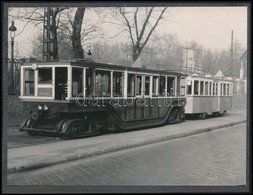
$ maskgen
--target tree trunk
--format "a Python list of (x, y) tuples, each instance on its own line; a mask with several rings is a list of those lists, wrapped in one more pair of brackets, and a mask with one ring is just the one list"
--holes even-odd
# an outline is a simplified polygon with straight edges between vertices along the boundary
[(84, 58), (82, 45), (81, 44), (81, 33), (82, 25), (84, 14), (86, 8), (78, 8), (75, 14), (73, 25), (72, 43), (73, 51), (73, 58), (76, 59), (82, 59)]
[(133, 51), (132, 55), (133, 59), (133, 63), (138, 59), (142, 51), (141, 46), (140, 48), (138, 41), (133, 47)]

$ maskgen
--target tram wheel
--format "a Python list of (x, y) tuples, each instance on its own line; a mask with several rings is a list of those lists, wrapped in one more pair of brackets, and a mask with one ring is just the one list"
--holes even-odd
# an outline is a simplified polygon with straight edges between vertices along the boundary
[(31, 136), (37, 136), (41, 133), (34, 131), (27, 131), (27, 134)]
[(207, 118), (207, 113), (202, 113), (200, 116), (202, 120), (203, 118), (203, 120)]
[(172, 111), (169, 116), (167, 123), (170, 124), (179, 123), (183, 121), (183, 117), (180, 115), (182, 114), (178, 108), (177, 108), (173, 110)]
[(62, 136), (63, 139), (73, 139), (86, 137), (99, 135), (102, 130), (100, 123), (88, 123), (84, 121), (73, 121), (70, 125), (67, 131)]
[(226, 111), (223, 111), (220, 115), (223, 117), (224, 116), (225, 116)]

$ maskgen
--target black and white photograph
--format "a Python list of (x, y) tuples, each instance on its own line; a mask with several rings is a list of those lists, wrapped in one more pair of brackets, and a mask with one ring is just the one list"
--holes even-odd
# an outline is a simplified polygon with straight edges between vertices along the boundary
[(250, 19), (252, 8), (250, 2), (212, 3), (126, 2), (91, 2), (26, 2), (18, 1), (13, 3), (2, 2), (2, 128), (2, 193), (129, 193), (214, 192), (251, 192), (251, 156), (250, 139), (251, 131), (249, 103), (251, 79), (250, 75), (251, 35)]

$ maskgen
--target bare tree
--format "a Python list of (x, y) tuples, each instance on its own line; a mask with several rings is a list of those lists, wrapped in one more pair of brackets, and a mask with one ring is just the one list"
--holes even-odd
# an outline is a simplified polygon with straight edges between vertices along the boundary
[(157, 26), (159, 22), (163, 17), (165, 11), (166, 11), (167, 7), (157, 10), (156, 11), (154, 7), (148, 8), (139, 8), (141, 7), (133, 8), (123, 8), (119, 7), (114, 13), (116, 14), (116, 19), (121, 23), (115, 23), (123, 27), (123, 32), (124, 30), (128, 32), (131, 40), (132, 46), (132, 57), (134, 63), (137, 60), (151, 36)]
[(81, 33), (83, 20), (84, 16), (85, 8), (82, 7), (82, 8), (79, 7), (76, 11), (74, 18), (73, 25), (73, 32), (71, 37), (73, 50), (73, 56), (74, 58), (78, 58), (83, 59), (83, 49), (81, 43)]
[(92, 10), (93, 8), (91, 9), (83, 7), (78, 7), (80, 8), (70, 8), (65, 12), (64, 13), (61, 18), (60, 34), (59, 36), (64, 38), (68, 37), (71, 41), (72, 47), (71, 56), (75, 59), (83, 59), (85, 53), (83, 47), (84, 44), (88, 45), (91, 40), (103, 37), (103, 33), (100, 30), (101, 21), (96, 22), (92, 21), (91, 20), (90, 22), (88, 18), (85, 18), (85, 13), (87, 9)]

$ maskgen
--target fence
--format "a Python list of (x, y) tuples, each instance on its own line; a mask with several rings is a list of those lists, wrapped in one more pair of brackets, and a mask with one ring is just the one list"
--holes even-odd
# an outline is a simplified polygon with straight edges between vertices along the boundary
[[(20, 93), (20, 67), (22, 63), (22, 61), (18, 59), (14, 59), (12, 64), (12, 60), (8, 59), (8, 94), (11, 95), (19, 95)], [(11, 66), (13, 66), (13, 74), (11, 74)], [(12, 87), (11, 84), (11, 83), (13, 83)]]

